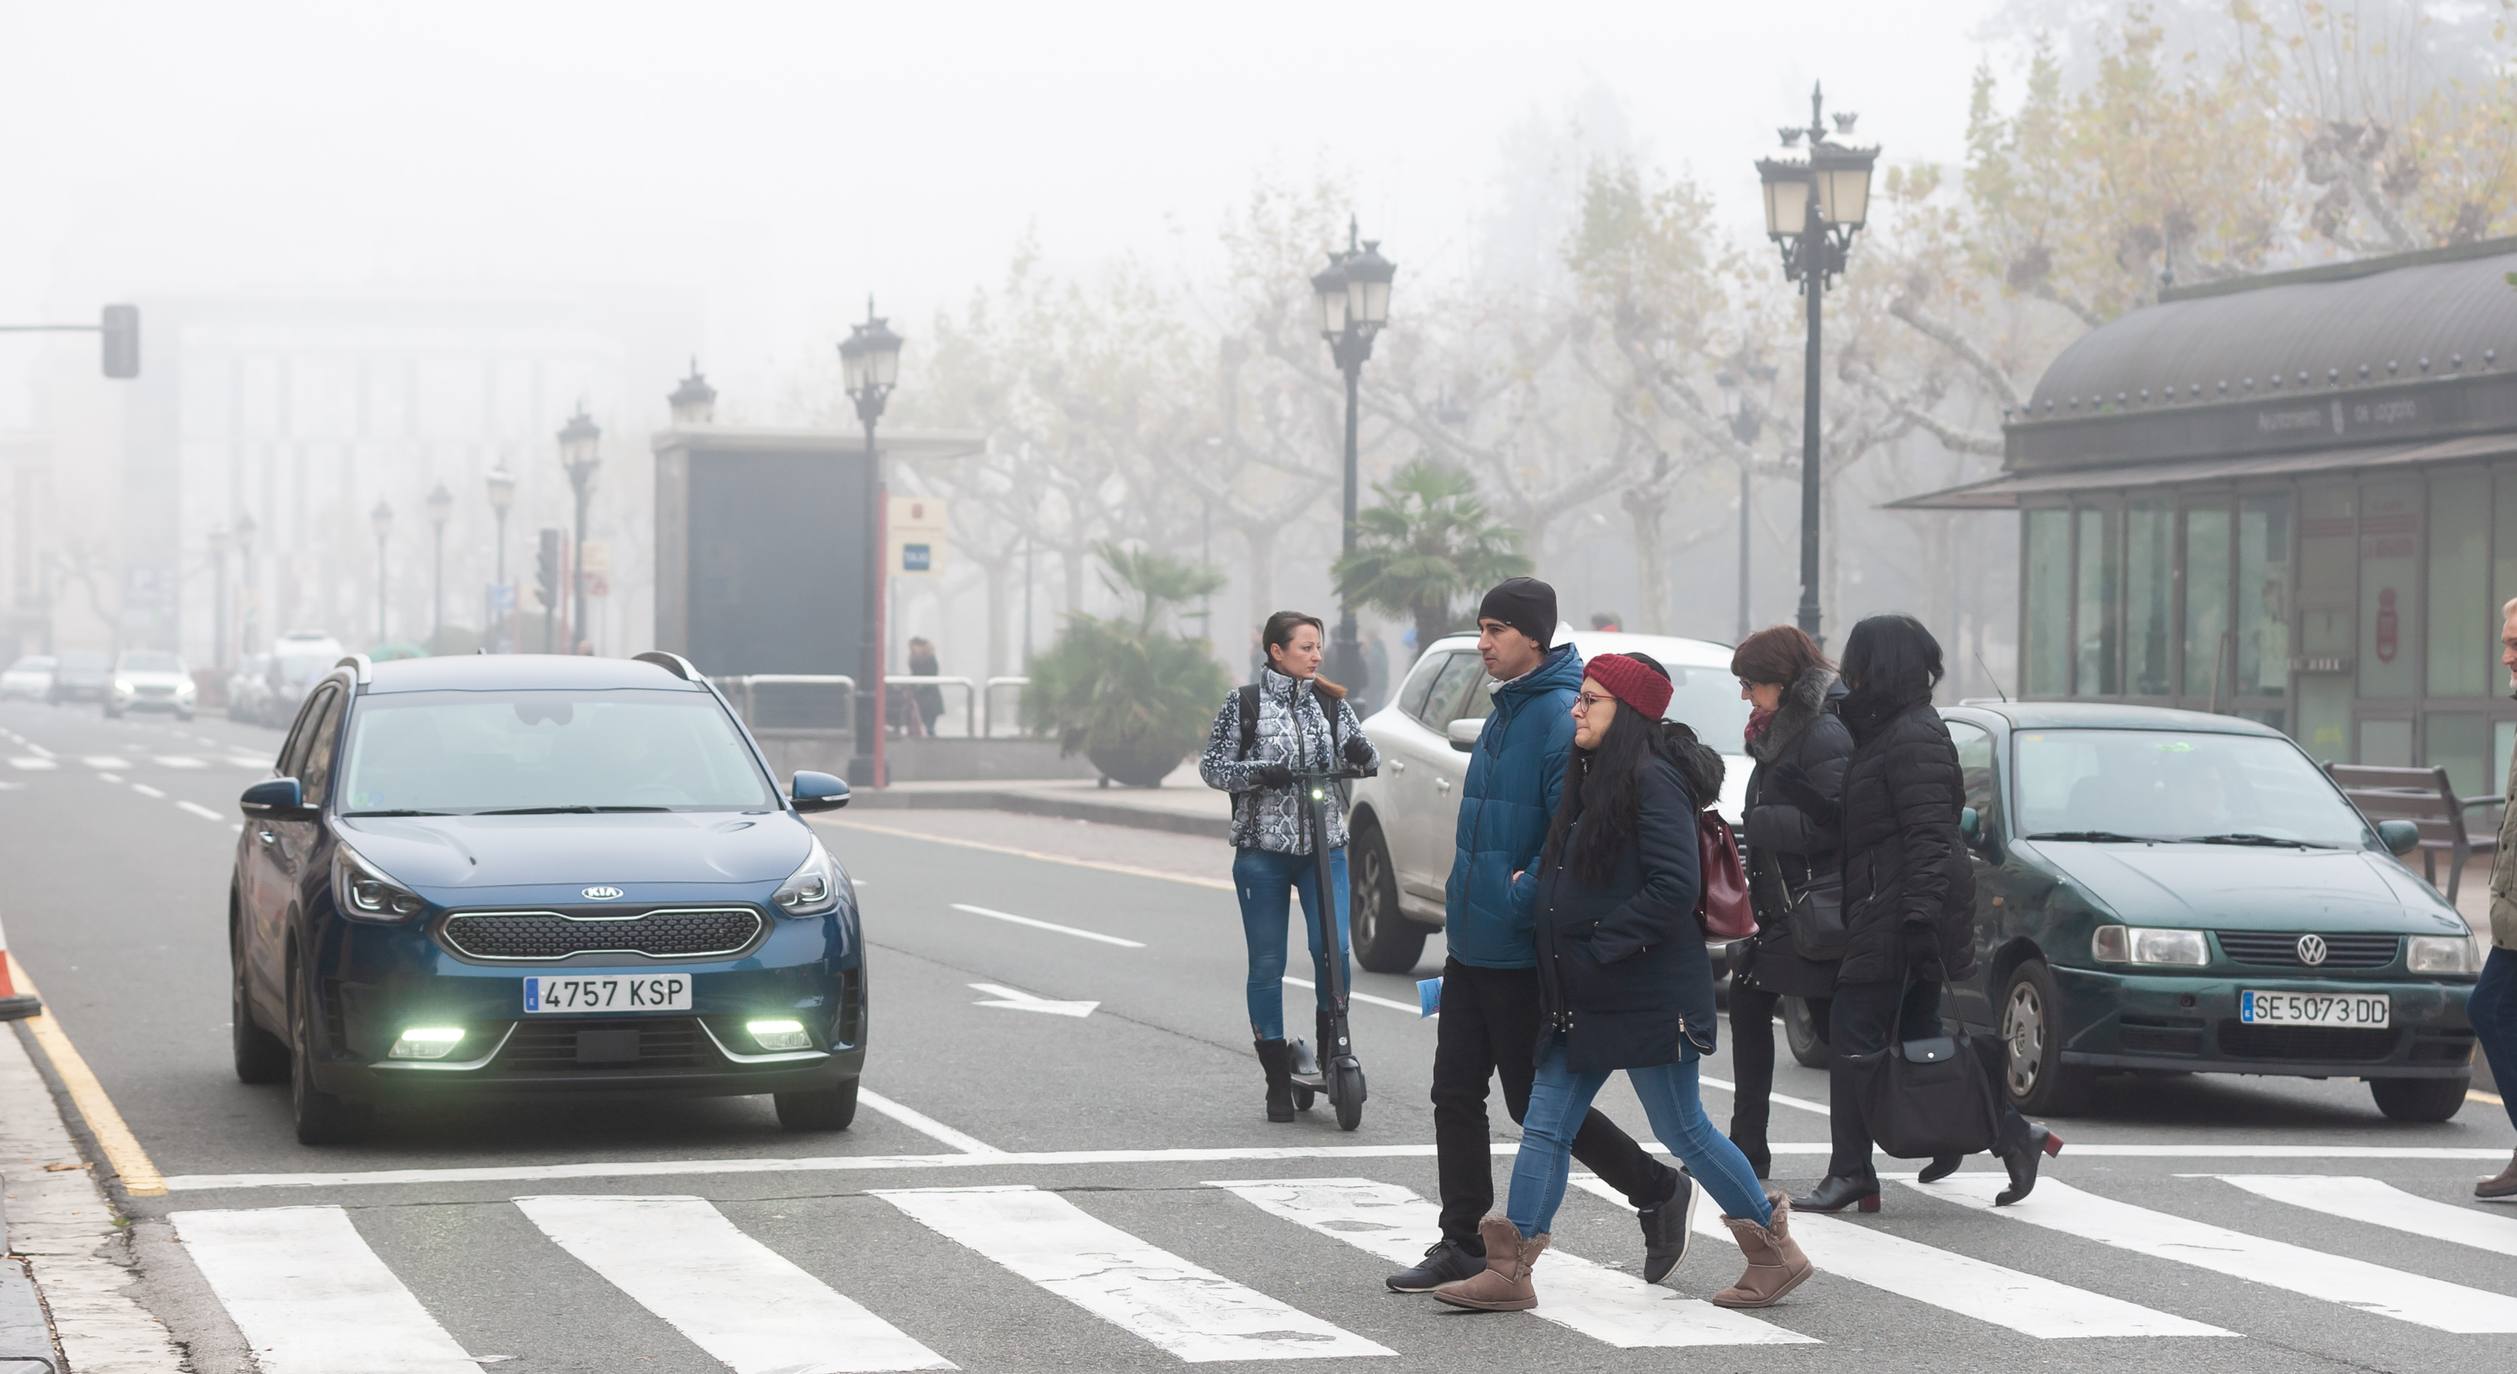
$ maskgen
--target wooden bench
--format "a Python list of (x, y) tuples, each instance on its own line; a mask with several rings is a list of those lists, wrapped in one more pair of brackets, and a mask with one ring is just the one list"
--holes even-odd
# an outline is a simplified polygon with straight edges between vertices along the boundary
[(2410, 820), (2418, 824), (2425, 875), (2435, 887), (2437, 859), (2442, 853), (2450, 857), (2450, 874), (2445, 891), (2450, 903), (2455, 901), (2462, 874), (2470, 858), (2495, 854), (2499, 827), (2494, 823), (2476, 835), (2467, 821), (2470, 812), (2503, 804), (2499, 795), (2459, 798), (2444, 767), (2421, 768), (2327, 763), (2326, 772), (2370, 821)]

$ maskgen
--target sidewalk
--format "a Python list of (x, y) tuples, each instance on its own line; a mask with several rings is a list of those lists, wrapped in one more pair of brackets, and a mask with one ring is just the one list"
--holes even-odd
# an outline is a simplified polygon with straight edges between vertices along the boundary
[(933, 809), (974, 809), (999, 810), (1144, 828), (1218, 839), (1229, 836), (1230, 802), (1226, 795), (1205, 786), (1193, 763), (1181, 766), (1157, 788), (1102, 787), (1091, 780), (1052, 780), (1021, 782), (912, 782), (852, 794), (850, 810)]

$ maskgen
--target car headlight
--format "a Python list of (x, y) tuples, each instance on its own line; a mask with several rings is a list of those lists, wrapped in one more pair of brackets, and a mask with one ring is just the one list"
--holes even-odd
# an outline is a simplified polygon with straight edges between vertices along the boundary
[(2427, 974), (2473, 974), (2479, 967), (2475, 939), (2470, 936), (2415, 936), (2408, 941), (2407, 964), (2409, 972)]
[(136, 694), (136, 688), (130, 681), (117, 678), (112, 681), (111, 690), (114, 695), (121, 696), (130, 696)]
[(397, 922), (409, 919), (424, 910), (427, 903), (415, 893), (386, 876), (345, 845), (335, 848), (334, 873), (336, 904), (346, 918), (376, 922)]
[(175, 694), (179, 697), (187, 697), (196, 696), (198, 689), (197, 683), (188, 678), (179, 681), (175, 687)]
[(773, 899), (782, 914), (799, 917), (824, 915), (839, 908), (845, 880), (835, 860), (819, 839), (815, 838), (804, 861), (776, 892)]
[(2103, 925), (2095, 931), (2092, 941), (2092, 957), (2104, 962), (2184, 966), (2203, 966), (2209, 962), (2208, 946), (2201, 931)]

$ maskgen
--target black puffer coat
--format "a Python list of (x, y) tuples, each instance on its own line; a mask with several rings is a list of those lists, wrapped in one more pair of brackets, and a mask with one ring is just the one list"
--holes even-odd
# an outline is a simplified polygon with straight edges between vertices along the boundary
[(1849, 948), (1837, 974), (1840, 983), (1948, 982), (1973, 973), (1973, 872), (1958, 829), (1965, 788), (1951, 734), (1926, 697), (1868, 703), (1858, 691), (1845, 701), (1844, 716), (1856, 746), (1844, 776), (1842, 877)]
[(1838, 710), (1846, 692), (1833, 672), (1814, 667), (1788, 688), (1769, 727), (1746, 747), (1757, 763), (1746, 788), (1742, 837), (1759, 931), (1734, 949), (1734, 972), (1739, 984), (1782, 995), (1821, 999), (1833, 993), (1837, 961), (1808, 959), (1797, 952), (1788, 923), (1792, 898), (1816, 886), (1839, 885), (1843, 782), (1854, 744)]
[[(1700, 877), (1696, 798), (1718, 797), (1724, 768), (1720, 755), (1674, 729), (1642, 767), (1635, 841), (1621, 852), (1608, 882), (1583, 884), (1559, 853), (1540, 877), (1536, 903), (1536, 934), (1542, 1010), (1541, 1051), (1551, 1037), (1562, 1035), (1570, 1067), (1580, 1073), (1677, 1063), (1682, 1035), (1700, 1056), (1714, 1051), (1717, 1040), (1712, 966), (1699, 918)], [(1575, 835), (1568, 833), (1562, 850), (1569, 854)]]

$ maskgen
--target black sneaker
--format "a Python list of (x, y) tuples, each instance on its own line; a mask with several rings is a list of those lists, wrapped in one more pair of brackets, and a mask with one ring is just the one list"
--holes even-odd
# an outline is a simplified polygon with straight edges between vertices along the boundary
[(1685, 1173), (1678, 1173), (1677, 1191), (1659, 1206), (1638, 1211), (1638, 1216), (1646, 1243), (1646, 1258), (1642, 1273), (1647, 1283), (1659, 1283), (1678, 1267), (1683, 1260), (1693, 1235), (1692, 1220), (1703, 1192)]
[(1391, 1276), (1385, 1282), (1392, 1291), (1404, 1293), (1426, 1293), (1446, 1283), (1470, 1278), (1486, 1269), (1485, 1256), (1455, 1241), (1443, 1239), (1429, 1247), (1422, 1263)]

